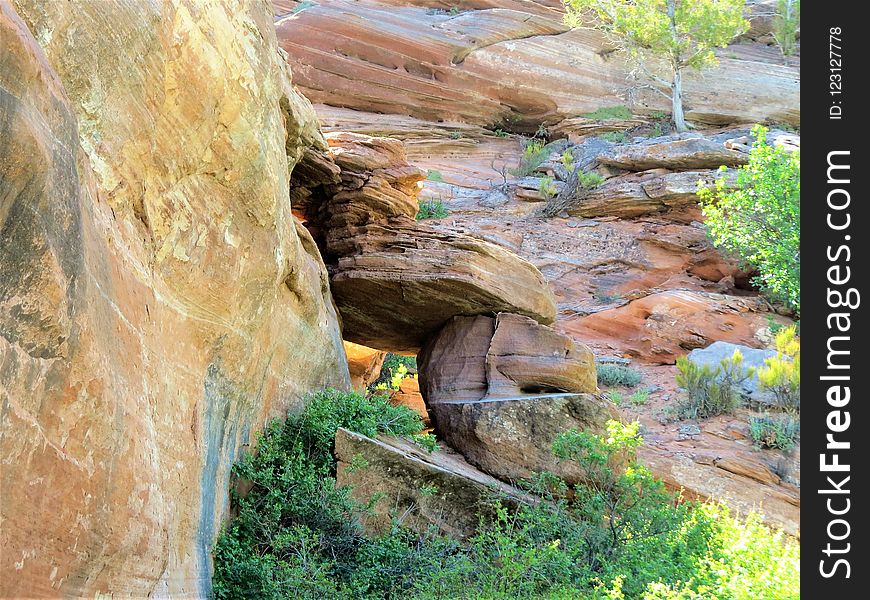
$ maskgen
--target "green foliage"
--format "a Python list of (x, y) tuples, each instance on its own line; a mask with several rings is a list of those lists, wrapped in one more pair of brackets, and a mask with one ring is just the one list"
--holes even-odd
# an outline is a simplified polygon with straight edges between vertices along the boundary
[(436, 170), (427, 170), (427, 175), (426, 179), (430, 181), (439, 182), (444, 182), (443, 176), (440, 171)]
[[(380, 541), (370, 542), (363, 535), (358, 519), (366, 509), (351, 500), (348, 489), (337, 487), (334, 478), (335, 463), (332, 454), (336, 429), (344, 427), (372, 437), (378, 434), (405, 435), (419, 432), (422, 427), (419, 415), (405, 407), (391, 405), (385, 398), (364, 396), (360, 394), (328, 390), (309, 396), (303, 413), (289, 416), (285, 422), (272, 421), (258, 438), (256, 454), (247, 454), (233, 469), (234, 477), (250, 482), (252, 488), (244, 498), (233, 492), (232, 501), (239, 514), (222, 533), (214, 549), (213, 595), (219, 599), (254, 598), (338, 598), (373, 548), (381, 547)], [(386, 587), (390, 581), (384, 580), (379, 583)], [(373, 582), (367, 582), (367, 588), (374, 588)], [(364, 468), (360, 461), (355, 467)]]
[(510, 136), (510, 133), (500, 128), (496, 128), (493, 132), (496, 136), (501, 138), (505, 138)]
[(628, 134), (624, 131), (612, 131), (603, 133), (599, 136), (600, 138), (613, 143), (626, 143), (629, 139)]
[(615, 405), (619, 406), (623, 401), (623, 394), (618, 391), (612, 390), (607, 393), (607, 397), (610, 402)]
[(635, 387), (641, 383), (643, 379), (643, 375), (639, 372), (630, 368), (621, 365), (605, 364), (597, 364), (596, 367), (598, 384), (607, 387), (620, 386), (631, 387)]
[(397, 390), (403, 379), (410, 376), (411, 373), (416, 374), (417, 365), (415, 356), (405, 356), (392, 353), (388, 353), (385, 358), (378, 377), (369, 387), (369, 391)]
[[(572, 27), (588, 24), (608, 34), (612, 40), (635, 60), (641, 73), (655, 84), (663, 95), (671, 95), (674, 118), (678, 131), (685, 131), (687, 127), (683, 118), (681, 72), (687, 68), (699, 69), (716, 65), (715, 47), (724, 47), (734, 38), (747, 30), (750, 24), (743, 17), (744, 0), (563, 0), (566, 9), (565, 22)], [(656, 74), (650, 68), (652, 56), (663, 58), (670, 69), (670, 81)]]
[(573, 173), (575, 169), (574, 157), (570, 149), (566, 149), (561, 156), (560, 160), (563, 166), (569, 173)]
[(796, 326), (790, 326), (779, 331), (776, 336), (777, 357), (765, 359), (765, 366), (760, 368), (757, 373), (761, 387), (771, 392), (778, 407), (789, 412), (800, 412), (800, 343), (796, 335)]
[(739, 169), (735, 189), (729, 190), (725, 179), (720, 177), (712, 190), (699, 182), (698, 194), (701, 199), (706, 228), (715, 245), (732, 253), (760, 273), (753, 281), (773, 299), (781, 301), (798, 311), (800, 310), (800, 154), (781, 148), (768, 145), (766, 141), (767, 128), (756, 124), (752, 131), (755, 140), (749, 156), (749, 163)]
[(525, 177), (530, 175), (542, 164), (546, 161), (551, 152), (551, 145), (538, 140), (532, 139), (525, 142), (521, 159), (517, 168), (508, 171), (516, 177)]
[(607, 291), (602, 289), (597, 289), (593, 294), (593, 299), (602, 304), (607, 304), (619, 301), (621, 297), (618, 293), (611, 293)]
[(441, 200), (419, 200), (419, 209), (415, 220), (431, 219), (429, 218), (440, 219), (448, 216), (449, 212)]
[(418, 433), (410, 436), (410, 439), (416, 444), (430, 453), (434, 452), (439, 449), (439, 446), (436, 437), (430, 433)]
[(742, 354), (736, 350), (730, 359), (724, 359), (716, 366), (694, 363), (684, 356), (677, 359), (677, 372), (676, 381), (678, 386), (684, 389), (686, 396), (680, 407), (679, 413), (684, 418), (706, 418), (722, 414), (731, 414), (741, 405), (740, 385), (754, 375), (754, 369), (744, 367)]
[(649, 392), (646, 390), (637, 390), (628, 397), (628, 401), (633, 405), (637, 406), (644, 405), (647, 403), (649, 396)]
[(554, 184), (553, 178), (549, 176), (546, 176), (541, 178), (539, 183), (538, 190), (543, 197), (548, 200), (554, 197), (558, 192), (558, 190)]
[(790, 57), (796, 53), (797, 45), (797, 32), (800, 26), (800, 0), (778, 0), (773, 33), (775, 39), (787, 64)]
[(604, 178), (599, 173), (592, 171), (578, 174), (578, 179), (580, 186), (586, 189), (592, 189), (604, 182)]
[(632, 118), (632, 113), (625, 105), (619, 105), (621, 106), (602, 107), (592, 112), (581, 115), (585, 118), (602, 121), (611, 120), (627, 120)]
[(763, 448), (771, 448), (789, 451), (795, 446), (800, 433), (800, 422), (791, 415), (779, 415), (773, 416), (765, 415), (758, 417), (751, 417), (749, 421), (750, 436), (756, 445)]
[[(338, 425), (372, 436), (378, 432), (405, 436), (419, 430), (419, 419), (408, 409), (390, 406), (385, 400), (327, 390), (310, 398), (303, 414), (270, 424), (259, 439), (256, 454), (246, 455), (233, 471), (254, 485), (246, 497), (232, 496), (238, 515), (222, 533), (214, 550), (214, 594), (215, 598), (396, 599), (478, 598), (483, 599), (544, 598), (640, 598), (656, 592), (661, 598), (706, 597), (707, 590), (739, 590), (733, 579), (759, 592), (753, 598), (790, 598), (797, 593), (797, 546), (783, 542), (751, 516), (746, 527), (718, 506), (680, 503), (632, 457), (640, 442), (636, 423), (627, 426), (610, 421), (605, 437), (571, 430), (557, 437), (552, 450), (562, 460), (575, 461), (587, 477), (569, 496), (566, 484), (550, 473), (541, 473), (526, 484), (529, 490), (543, 498), (510, 511), (497, 499), (493, 500), (494, 517), (482, 519), (477, 533), (461, 544), (431, 531), (419, 536), (396, 525), (381, 536), (365, 536), (358, 522), (368, 508), (351, 499), (348, 489), (336, 487), (331, 442)], [(420, 487), (423, 499), (440, 493), (437, 487), (428, 483)], [(365, 457), (353, 457), (352, 466), (366, 468)], [(764, 595), (770, 589), (781, 595)]]

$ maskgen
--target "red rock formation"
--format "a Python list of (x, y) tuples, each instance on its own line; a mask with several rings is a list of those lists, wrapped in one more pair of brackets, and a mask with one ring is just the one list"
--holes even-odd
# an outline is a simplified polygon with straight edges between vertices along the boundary
[(291, 216), (287, 176), (304, 146), (324, 145), (309, 105), (294, 92), (276, 45), (270, 12), (262, 3), (230, 9), (221, 2), (113, 3), (59, 3), (24, 0), (0, 3), (0, 456), (0, 597), (208, 597), (210, 549), (225, 514), (230, 466), (266, 420), (296, 406), (305, 392), (325, 386), (349, 385), (336, 314), (317, 247)]
[[(558, 3), (520, 2), (513, 0), (463, 3), (469, 10), (457, 14), (382, 1), (319, 0), (291, 16), (277, 19), (279, 42), (289, 52), (297, 81), (311, 100), (371, 112), (403, 114), (434, 121), (444, 119), (533, 131), (542, 121), (550, 124), (596, 110), (602, 106), (625, 104), (628, 67), (600, 33), (587, 30), (566, 30)], [(687, 118), (713, 124), (767, 120), (799, 124), (799, 68), (782, 66), (776, 49), (757, 44), (745, 52), (740, 44), (720, 53), (721, 66), (714, 71), (686, 76)], [(669, 110), (667, 99), (637, 88), (633, 94), (638, 111)]]

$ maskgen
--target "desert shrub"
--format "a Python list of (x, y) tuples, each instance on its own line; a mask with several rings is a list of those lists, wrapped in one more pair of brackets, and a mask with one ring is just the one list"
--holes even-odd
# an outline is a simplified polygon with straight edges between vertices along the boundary
[[(569, 494), (566, 484), (550, 473), (540, 473), (525, 484), (528, 490), (542, 498), (511, 511), (494, 495), (491, 517), (481, 519), (478, 531), (462, 543), (431, 531), (419, 534), (403, 529), (395, 519), (392, 529), (377, 537), (364, 534), (359, 521), (369, 507), (351, 499), (348, 489), (336, 486), (332, 444), (337, 427), (346, 427), (364, 434), (410, 435), (420, 430), (419, 417), (407, 408), (391, 406), (385, 399), (327, 390), (309, 397), (304, 412), (270, 424), (258, 439), (256, 454), (246, 454), (233, 470), (235, 476), (251, 482), (251, 491), (244, 497), (232, 492), (232, 502), (238, 516), (224, 529), (214, 549), (213, 595), (217, 598), (396, 599), (497, 598), (640, 598), (652, 593), (693, 593), (702, 598), (706, 590), (732, 590), (731, 578), (752, 586), (757, 598), (786, 598), (797, 592), (797, 546), (784, 542), (751, 517), (746, 526), (717, 506), (681, 503), (632, 458), (639, 443), (637, 426), (608, 422), (606, 436), (569, 430), (554, 440), (553, 451), (562, 460), (577, 461), (587, 478)], [(355, 457), (352, 466), (366, 468), (365, 457)], [(438, 490), (429, 485), (423, 494), (436, 495)], [(768, 589), (779, 589), (780, 596), (766, 595)]]
[(795, 446), (800, 433), (800, 422), (790, 415), (779, 415), (773, 416), (765, 415), (750, 418), (749, 423), (750, 436), (756, 445), (763, 448), (771, 448), (789, 451)]
[(427, 175), (426, 179), (430, 181), (439, 182), (444, 182), (443, 176), (441, 172), (437, 170), (427, 170)]
[(718, 179), (713, 189), (699, 182), (698, 192), (706, 219), (705, 224), (714, 245), (734, 254), (746, 265), (756, 269), (759, 275), (754, 278), (754, 283), (775, 300), (780, 301), (800, 312), (800, 154), (766, 144), (767, 129), (757, 124), (751, 132), (755, 140), (749, 155), (749, 163), (739, 168), (735, 188), (730, 190), (725, 178)]
[(431, 219), (429, 218), (440, 219), (448, 216), (449, 212), (441, 200), (419, 200), (419, 209), (415, 220)]
[(628, 401), (633, 405), (637, 406), (644, 405), (647, 403), (649, 396), (649, 391), (645, 390), (637, 390), (628, 397)]
[(578, 180), (581, 187), (587, 189), (592, 189), (604, 182), (604, 178), (599, 173), (592, 171), (584, 173), (578, 173)]
[(775, 341), (777, 356), (765, 360), (765, 366), (758, 369), (757, 374), (761, 387), (773, 393), (775, 404), (782, 409), (791, 412), (800, 412), (800, 343), (797, 337), (795, 325), (781, 329), (776, 335)]
[(786, 65), (788, 65), (790, 57), (796, 53), (797, 45), (797, 32), (800, 26), (800, 0), (778, 0), (777, 3), (773, 34), (784, 58)]
[(623, 105), (607, 107), (602, 107), (592, 112), (581, 115), (585, 118), (603, 121), (610, 120), (626, 120), (632, 118), (632, 114), (629, 108)]
[(538, 191), (544, 198), (548, 200), (556, 195), (559, 192), (554, 184), (553, 178), (549, 176), (545, 176), (540, 179), (538, 187)]
[(679, 414), (684, 418), (706, 418), (722, 414), (732, 414), (740, 405), (742, 400), (740, 390), (740, 385), (754, 375), (754, 370), (743, 366), (743, 355), (736, 349), (731, 358), (724, 359), (716, 366), (694, 363), (684, 356), (677, 359), (677, 385), (685, 390), (685, 397), (679, 408)]
[(525, 177), (530, 175), (542, 164), (547, 160), (552, 150), (551, 145), (535, 139), (525, 141), (519, 165), (514, 169), (510, 169), (509, 172), (516, 177)]
[(599, 385), (607, 387), (619, 386), (632, 387), (639, 385), (642, 381), (643, 377), (641, 373), (626, 366), (609, 364), (597, 364), (596, 367), (598, 381)]

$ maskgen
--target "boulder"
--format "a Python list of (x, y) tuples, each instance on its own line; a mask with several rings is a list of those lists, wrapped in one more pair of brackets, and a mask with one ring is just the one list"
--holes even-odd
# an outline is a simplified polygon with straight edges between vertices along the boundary
[(400, 516), (401, 524), (423, 535), (432, 526), (442, 533), (462, 540), (475, 533), (481, 516), (492, 516), (492, 501), (497, 497), (510, 508), (535, 500), (518, 490), (476, 469), (455, 453), (440, 449), (430, 453), (408, 440), (390, 437), (371, 438), (340, 428), (336, 434), (337, 484), (352, 486), (352, 496), (366, 504), (376, 495), (382, 497), (375, 502), (371, 515), (364, 518), (363, 525), (372, 534), (384, 533), (390, 529), (392, 514)]
[(598, 391), (593, 353), (587, 347), (527, 317), (501, 312), (497, 317), (455, 317), (430, 340), (417, 357), (423, 395), (430, 407), (439, 403), (510, 397), (531, 393), (554, 392), (593, 393)]
[(621, 144), (613, 146), (608, 152), (598, 157), (599, 162), (605, 165), (631, 171), (643, 171), (660, 168), (673, 170), (716, 169), (721, 166), (734, 167), (748, 163), (748, 153), (726, 147), (723, 142), (703, 137), (697, 134), (683, 134), (679, 136), (653, 139), (644, 143)]
[[(751, 368), (756, 370), (765, 367), (766, 359), (777, 357), (777, 351), (770, 349), (755, 348), (723, 341), (717, 341), (704, 348), (697, 348), (688, 353), (687, 357), (689, 361), (695, 364), (716, 367), (720, 365), (723, 360), (731, 359), (735, 351), (739, 351), (743, 356), (743, 365), (746, 370)], [(771, 403), (773, 399), (771, 393), (761, 388), (757, 376), (751, 376), (740, 385), (741, 392), (744, 397), (755, 402)]]
[(313, 240), (291, 215), (287, 177), (305, 147), (326, 148), (310, 105), (293, 89), (284, 59), (278, 54), (269, 4), (252, 2), (231, 8), (224, 2), (204, 0), (151, 3), (64, 3), (18, 0), (0, 3), (0, 416), (0, 597), (207, 598), (210, 594), (212, 545), (227, 514), (230, 467), (264, 422), (301, 405), (305, 393), (324, 387), (348, 388), (349, 379), (325, 267)]
[(430, 404), (430, 411), (438, 434), (451, 447), (463, 455), (468, 462), (503, 481), (515, 481), (528, 478), (538, 471), (554, 472), (570, 485), (583, 481), (585, 474), (576, 462), (557, 459), (552, 452), (552, 444), (558, 434), (573, 429), (599, 434), (604, 434), (607, 420), (620, 420), (619, 410), (603, 395), (589, 394), (556, 393), (476, 400), (448, 401)]

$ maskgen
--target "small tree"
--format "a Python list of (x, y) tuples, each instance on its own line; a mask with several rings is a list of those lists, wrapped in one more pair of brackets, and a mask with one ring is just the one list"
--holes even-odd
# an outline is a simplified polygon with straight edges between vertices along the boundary
[(800, 0), (778, 0), (777, 4), (777, 8), (774, 20), (774, 37), (782, 53), (786, 66), (788, 66), (790, 58), (796, 53), (797, 39), (797, 34), (800, 24)]
[(742, 262), (759, 272), (753, 281), (774, 299), (782, 301), (791, 308), (800, 311), (800, 154), (781, 147), (767, 145), (766, 139), (767, 129), (757, 125), (752, 131), (755, 141), (749, 155), (749, 163), (739, 169), (735, 189), (729, 190), (726, 179), (719, 179), (712, 190), (699, 181), (699, 191), (707, 230), (715, 245), (735, 254)]
[[(699, 69), (715, 65), (717, 61), (714, 52), (715, 47), (724, 47), (735, 37), (745, 32), (750, 25), (743, 17), (744, 0), (563, 0), (566, 10), (566, 21), (569, 26), (578, 26), (583, 23), (594, 22), (593, 27), (606, 33), (635, 60), (641, 73), (652, 81), (654, 89), (671, 100), (673, 121), (677, 131), (682, 132), (689, 130), (684, 117), (682, 75), (686, 68)], [(654, 73), (649, 66), (649, 59), (654, 56), (665, 58), (671, 77), (670, 82)], [(666, 94), (662, 88), (670, 90)]]

